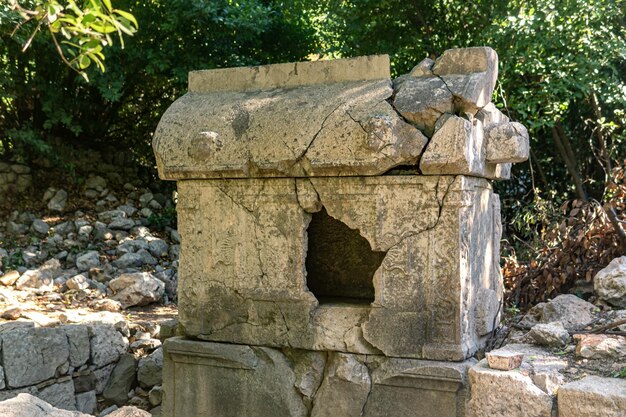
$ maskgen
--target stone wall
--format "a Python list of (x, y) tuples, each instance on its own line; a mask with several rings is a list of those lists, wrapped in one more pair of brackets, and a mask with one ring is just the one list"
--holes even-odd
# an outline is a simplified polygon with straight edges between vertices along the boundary
[[(136, 359), (127, 337), (121, 333), (129, 330), (123, 321), (116, 324), (93, 322), (82, 324), (69, 324), (56, 327), (35, 327), (32, 322), (5, 322), (0, 328), (0, 401), (12, 398), (21, 393), (27, 393), (40, 398), (55, 407), (66, 410), (76, 410), (88, 414), (97, 414), (98, 403), (122, 406), (131, 398), (127, 394), (137, 385), (147, 392), (156, 385), (160, 396), (162, 353), (159, 347), (152, 354)], [(149, 341), (142, 340), (135, 343), (149, 346)], [(150, 404), (136, 404), (148, 408)]]
[(0, 162), (0, 199), (5, 195), (26, 192), (32, 185), (32, 180), (31, 169), (27, 166), (19, 164), (11, 164), (3, 162)]

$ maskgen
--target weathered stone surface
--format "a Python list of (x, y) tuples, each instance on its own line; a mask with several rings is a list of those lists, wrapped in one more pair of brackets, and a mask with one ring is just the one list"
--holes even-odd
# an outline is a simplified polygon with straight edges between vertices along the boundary
[(91, 362), (94, 366), (99, 368), (117, 361), (122, 353), (125, 353), (128, 346), (128, 341), (124, 339), (122, 335), (117, 331), (113, 325), (107, 324), (94, 324), (88, 324), (90, 339)]
[[(179, 186), (179, 225), (188, 252), (182, 253), (179, 280), (179, 310), (181, 322), (187, 334), (207, 340), (371, 354), (381, 351), (392, 356), (461, 360), (474, 352), (483, 340), (475, 331), (475, 313), (467, 314), (459, 303), (471, 302), (480, 288), (500, 289), (495, 239), (499, 240), (499, 212), (494, 209), (493, 194), (486, 181), (473, 178), (388, 176), (381, 178), (313, 178), (308, 180), (329, 215), (355, 230), (368, 241), (372, 250), (387, 253), (372, 279), (375, 293), (373, 305), (349, 303), (345, 306), (316, 300), (306, 286), (305, 265), (307, 228), (312, 204), (301, 206), (293, 179), (257, 180), (218, 182), (184, 181)], [(324, 308), (335, 308), (337, 320), (325, 319)], [(344, 256), (347, 264), (360, 261), (347, 251)], [(212, 211), (199, 210), (211, 204)], [(327, 337), (333, 334), (347, 337)]]
[[(456, 417), (463, 414), (467, 370), (473, 362), (453, 363), (359, 355), (305, 351), (288, 349), (285, 356), (273, 349), (185, 340), (173, 337), (165, 343), (164, 404), (164, 415), (179, 416), (198, 415), (198, 410), (217, 410), (210, 415), (232, 415), (261, 416), (264, 411), (250, 408), (250, 403), (256, 404), (264, 398), (270, 390), (274, 390), (272, 403), (279, 406), (268, 415), (295, 416), (306, 415), (319, 416), (330, 415), (334, 416), (403, 417), (410, 415), (437, 417)], [(229, 395), (245, 396), (246, 401), (236, 402), (223, 400)], [(264, 378), (267, 383), (260, 389), (256, 384)], [(276, 361), (276, 367), (267, 367), (268, 360)], [(294, 398), (294, 388), (300, 393)], [(292, 401), (292, 406), (283, 405)], [(174, 371), (178, 379), (172, 378)], [(191, 386), (188, 381), (195, 381)], [(299, 405), (300, 400), (305, 408)]]
[(81, 412), (89, 414), (95, 414), (97, 411), (97, 400), (95, 391), (88, 391), (76, 395), (76, 409)]
[(51, 385), (41, 389), (37, 394), (38, 397), (53, 406), (59, 408), (66, 410), (76, 410), (76, 402), (74, 392), (74, 385), (71, 378), (64, 381), (57, 383)]
[(126, 403), (129, 399), (128, 394), (136, 380), (136, 362), (134, 356), (131, 354), (123, 354), (115, 366), (108, 383), (103, 392), (103, 397), (107, 400), (120, 406)]
[(143, 306), (160, 300), (165, 292), (165, 287), (164, 283), (156, 278), (151, 274), (147, 272), (139, 273), (128, 273), (120, 275), (119, 277), (109, 282), (109, 286), (114, 292), (113, 299), (119, 301), (124, 309), (133, 306)]
[(575, 331), (590, 323), (593, 319), (593, 313), (595, 306), (571, 294), (567, 294), (558, 296), (546, 303), (540, 303), (533, 307), (529, 311), (519, 323), (522, 325), (531, 327), (538, 323), (547, 323), (560, 321), (568, 331)]
[(437, 417), (450, 417), (464, 415), (464, 411), (466, 396), (467, 373), (474, 360), (456, 363), (393, 358), (386, 358), (379, 356), (368, 356), (367, 365), (371, 370), (372, 388), (363, 412), (363, 416), (370, 417), (382, 416), (389, 417), (402, 417), (412, 415), (419, 415)]
[[(476, 325), (475, 325), (476, 333), (481, 336), (486, 335), (492, 332), (498, 322), (501, 304), (498, 294), (494, 289), (488, 288), (482, 288), (478, 290), (475, 306)], [(499, 253), (499, 251), (494, 251), (494, 253)]]
[[(289, 82), (268, 74), (281, 73), (284, 65), (260, 67), (251, 73), (249, 69), (230, 69), (229, 85), (248, 86), (249, 90), (235, 91), (210, 81), (224, 76), (225, 70), (202, 72), (190, 76), (190, 92), (175, 102), (163, 116), (154, 137), (154, 147), (160, 174), (164, 178), (245, 178), (263, 176), (279, 177), (369, 175), (382, 174), (396, 165), (415, 164), (426, 141), (420, 131), (403, 121), (386, 100), (393, 95), (388, 69), (382, 69), (389, 60), (386, 56), (334, 61), (288, 64), (292, 70), (297, 66), (298, 72), (290, 75)], [(310, 70), (300, 72), (301, 68), (313, 68), (321, 66), (327, 67), (330, 73), (344, 73), (355, 65), (364, 67), (358, 72), (373, 75), (328, 76), (337, 82), (317, 85)], [(195, 79), (204, 79), (201, 91), (192, 88)], [(285, 123), (277, 123), (277, 114), (285, 114)], [(254, 74), (254, 85), (248, 85), (250, 75)], [(299, 119), (308, 121), (304, 123), (287, 122)], [(284, 89), (285, 82), (295, 88)], [(374, 61), (377, 67), (367, 67)]]
[(83, 325), (65, 325), (62, 329), (67, 336), (69, 347), (69, 362), (71, 366), (78, 368), (87, 362), (90, 357), (90, 345), (89, 332), (87, 327)]
[(139, 360), (137, 372), (137, 379), (140, 385), (144, 388), (149, 388), (162, 383), (163, 353), (162, 348), (158, 348), (149, 355)]
[(436, 61), (431, 71), (440, 77), (457, 100), (458, 111), (468, 111), (475, 113), (490, 102), (496, 82), (498, 73), (498, 58), (496, 52), (488, 47), (475, 47), (471, 48), (455, 49), (446, 50)]
[(591, 334), (576, 334), (573, 339), (577, 342), (576, 351), (576, 356), (589, 359), (609, 359), (626, 358), (626, 337), (615, 335)]
[(290, 63), (251, 67), (230, 68), (226, 69), (193, 71), (189, 75), (189, 91), (196, 93), (219, 91), (254, 91), (262, 89), (299, 87), (305, 85), (313, 85), (360, 81), (365, 80), (377, 80), (390, 77), (389, 62), (389, 57), (385, 55), (375, 55), (346, 59), (342, 60)]
[(110, 378), (113, 370), (116, 364), (111, 364), (98, 369), (94, 369), (93, 374), (95, 378), (95, 388), (97, 395), (102, 394), (107, 385)]
[(500, 122), (502, 123), (492, 124), (485, 128), (486, 153), (485, 157), (487, 162), (496, 163), (511, 163), (522, 162), (528, 159), (529, 153), (529, 136), (527, 130), (522, 124), (515, 122)]
[(558, 347), (565, 346), (568, 342), (570, 338), (569, 333), (563, 326), (562, 322), (554, 322), (550, 323), (541, 323), (537, 324), (529, 331), (528, 336), (535, 344), (546, 346)]
[(126, 406), (118, 409), (106, 415), (109, 417), (151, 417), (151, 414), (148, 412), (132, 406)]
[(400, 84), (394, 92), (394, 108), (406, 119), (430, 137), (433, 134), (437, 120), (445, 113), (453, 113), (454, 109), (452, 93), (446, 87), (444, 82), (437, 76), (415, 78), (409, 77)]
[(372, 383), (368, 368), (353, 355), (337, 353), (332, 355), (327, 368), (324, 379), (315, 397), (315, 402), (310, 417), (330, 417), (339, 415), (349, 417), (358, 417), (363, 415), (363, 410), (368, 399)]
[(451, 115), (446, 117), (441, 127), (435, 132), (427, 146), (420, 161), (420, 168), (423, 174), (447, 174), (454, 175), (458, 174), (482, 176), (485, 169), (483, 136), (482, 123), (476, 119), (472, 121), (457, 116)]
[(23, 393), (14, 398), (0, 402), (0, 414), (4, 417), (86, 417), (90, 417), (89, 415), (74, 411), (59, 410), (44, 401), (29, 394)]
[[(296, 377), (290, 363), (284, 355), (275, 349), (183, 340), (178, 338), (171, 338), (165, 342), (164, 392), (163, 415), (168, 416), (222, 415), (257, 417), (275, 416), (296, 417), (304, 417), (308, 415), (308, 411), (295, 387)], [(233, 398), (245, 398), (245, 401), (233, 401)]]
[(57, 370), (67, 366), (69, 358), (69, 345), (66, 335), (61, 329), (47, 328), (30, 328), (1, 332), (0, 337), (2, 344), (2, 354), (5, 376), (9, 388), (17, 388), (35, 384), (55, 377)]
[(583, 379), (571, 382), (561, 386), (558, 391), (558, 403), (559, 417), (593, 417), (597, 416), (610, 417), (621, 417), (626, 415), (626, 380), (614, 378), (605, 378), (594, 376), (588, 376)]
[(412, 77), (417, 77), (432, 76), (432, 68), (435, 62), (429, 58), (425, 58), (416, 65), (408, 74)]
[(487, 361), (489, 368), (494, 369), (500, 370), (507, 371), (517, 368), (521, 365), (524, 355), (518, 352), (499, 349), (499, 350), (487, 353), (486, 355)]
[(551, 397), (534, 384), (530, 377), (514, 371), (503, 371), (490, 369), (485, 358), (469, 370), (469, 399), (467, 403), (466, 417), (481, 417), (485, 416), (496, 417), (551, 417), (553, 402)]
[(41, 236), (46, 236), (48, 233), (49, 229), (49, 225), (44, 221), (40, 219), (35, 219), (31, 225), (31, 230)]
[(610, 262), (608, 266), (598, 272), (594, 278), (594, 290), (601, 299), (617, 307), (626, 308), (626, 256), (622, 256), (614, 259)]

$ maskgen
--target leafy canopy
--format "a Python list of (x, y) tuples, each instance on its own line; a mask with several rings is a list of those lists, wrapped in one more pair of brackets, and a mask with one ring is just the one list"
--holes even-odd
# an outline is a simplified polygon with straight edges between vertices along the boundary
[(26, 51), (31, 45), (36, 35), (44, 29), (48, 32), (60, 58), (69, 67), (73, 69), (88, 81), (86, 69), (93, 63), (103, 72), (105, 72), (103, 48), (113, 44), (111, 34), (117, 33), (121, 46), (124, 47), (124, 35), (131, 36), (137, 31), (138, 25), (137, 21), (132, 14), (126, 11), (113, 8), (111, 0), (85, 0), (80, 5), (74, 0), (59, 1), (55, 0), (28, 0), (21, 3), (17, 0), (10, 0), (0, 7), (0, 25), (3, 19), (16, 21), (12, 36), (19, 31), (26, 31), (30, 34), (23, 43), (22, 51)]

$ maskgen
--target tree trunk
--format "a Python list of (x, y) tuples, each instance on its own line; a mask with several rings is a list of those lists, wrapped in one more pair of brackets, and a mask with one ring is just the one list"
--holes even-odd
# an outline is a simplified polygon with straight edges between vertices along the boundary
[(551, 129), (554, 140), (559, 154), (565, 163), (568, 172), (573, 179), (577, 194), (581, 200), (586, 201), (587, 199), (587, 195), (582, 180), (578, 171), (575, 155), (574, 154), (569, 140), (562, 126), (557, 122)]

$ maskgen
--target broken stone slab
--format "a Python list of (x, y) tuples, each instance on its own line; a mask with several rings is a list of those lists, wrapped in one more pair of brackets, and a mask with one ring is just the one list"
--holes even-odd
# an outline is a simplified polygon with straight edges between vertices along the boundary
[[(186, 340), (178, 338), (169, 338), (165, 344), (163, 416), (226, 415), (256, 417), (272, 416), (299, 417), (306, 417), (309, 413), (301, 397), (295, 388), (297, 378), (291, 365), (286, 356), (276, 349)], [(233, 398), (241, 398), (241, 393), (245, 393), (246, 401), (233, 401)]]
[[(268, 415), (278, 415), (287, 417), (304, 416), (326, 416), (403, 417), (414, 414), (417, 409), (429, 417), (456, 417), (463, 414), (468, 369), (475, 361), (455, 363), (394, 358), (388, 358), (381, 355), (357, 355), (334, 352), (317, 352), (288, 349), (284, 351), (269, 348), (187, 340), (180, 338), (169, 338), (164, 345), (163, 415), (182, 416), (201, 415), (200, 410), (218, 415), (245, 415), (251, 417), (264, 417)], [(247, 401), (231, 401), (242, 396)]]
[(330, 417), (338, 415), (349, 417), (360, 417), (368, 399), (372, 383), (368, 368), (353, 355), (343, 354), (334, 354), (328, 364), (324, 379), (315, 396), (315, 401), (310, 417)]
[(497, 79), (498, 73), (498, 57), (495, 51), (488, 47), (471, 47), (473, 48), (454, 49), (446, 50), (436, 61), (431, 71), (441, 78), (457, 101), (458, 112), (463, 112), (467, 111), (473, 114), (490, 102)]
[(625, 415), (626, 411), (626, 380), (615, 378), (606, 378), (595, 376), (587, 376), (585, 378), (562, 385), (558, 391), (558, 413), (559, 417), (593, 417), (597, 416), (610, 417), (620, 417)]
[(470, 417), (480, 417), (484, 416), (501, 417), (552, 417), (553, 400), (551, 396), (534, 384), (531, 377), (516, 371), (503, 371), (491, 369), (487, 363), (487, 358), (483, 360), (469, 370), (469, 395), (465, 416)]
[(426, 175), (442, 174), (451, 175), (465, 175), (484, 176), (485, 161), (482, 124), (476, 119), (472, 121), (453, 115), (445, 115), (439, 128), (433, 135), (424, 152), (420, 161), (420, 170)]
[[(426, 141), (421, 132), (405, 122), (386, 101), (392, 94), (387, 55), (343, 60), (271, 65), (253, 68), (202, 71), (191, 73), (189, 93), (175, 102), (163, 116), (155, 134), (153, 144), (161, 177), (167, 179), (198, 178), (246, 178), (263, 176), (276, 177), (375, 175), (383, 173), (397, 165), (415, 163)], [(285, 78), (286, 67), (293, 71)], [(293, 124), (294, 119), (307, 121)]]
[(509, 117), (505, 116), (493, 103), (489, 103), (482, 108), (476, 113), (475, 117), (480, 120), (485, 128), (489, 128), (493, 124), (506, 123), (510, 121)]
[(626, 308), (626, 256), (622, 256), (614, 259), (604, 268), (598, 272), (594, 278), (594, 290), (599, 298), (614, 306), (621, 308)]
[(21, 393), (14, 398), (0, 402), (0, 414), (4, 417), (84, 417), (90, 417), (89, 415), (81, 413), (82, 412), (61, 410), (52, 406), (46, 402), (38, 398), (26, 393)]
[(414, 78), (410, 77), (404, 80), (394, 91), (394, 108), (407, 120), (423, 132), (429, 137), (433, 134), (437, 120), (445, 113), (453, 113), (454, 109), (453, 100), (453, 96), (440, 78), (432, 76), (426, 77)]
[(522, 124), (515, 122), (500, 122), (502, 123), (491, 124), (485, 128), (486, 153), (485, 157), (487, 162), (496, 163), (514, 163), (526, 161), (529, 155), (529, 136), (527, 130)]
[(103, 367), (112, 363), (117, 362), (121, 354), (125, 353), (128, 347), (128, 340), (123, 337), (112, 324), (98, 323), (91, 323), (87, 325), (89, 331), (90, 341), (91, 364), (98, 368)]
[[(387, 176), (379, 178), (331, 178), (251, 180), (221, 182), (211, 181), (184, 181), (179, 184), (179, 216), (180, 232), (190, 252), (181, 253), (179, 276), (179, 311), (181, 324), (187, 335), (205, 340), (369, 354), (383, 352), (388, 355), (441, 360), (462, 360), (471, 355), (486, 338), (476, 333), (476, 315), (461, 309), (461, 297), (476, 297), (475, 292), (487, 287), (500, 292), (496, 250), (501, 230), (497, 200), (486, 180), (466, 177), (404, 176)], [(309, 243), (307, 228), (311, 223), (311, 208), (323, 205), (328, 215), (365, 239), (373, 252), (386, 252), (379, 268), (363, 281), (371, 287), (371, 300), (345, 306), (315, 297), (306, 284), (312, 275), (305, 275), (307, 252), (317, 250)], [(353, 254), (349, 238), (340, 249), (344, 266), (363, 262)], [(298, 181), (306, 181), (311, 187), (309, 194), (318, 203), (301, 205)], [(461, 259), (480, 260), (472, 271)], [(493, 323), (494, 310), (482, 317)], [(337, 319), (325, 313), (326, 309), (334, 309)]]
[(54, 407), (60, 408), (66, 410), (76, 410), (76, 403), (74, 385), (71, 378), (67, 376), (67, 380), (62, 380), (49, 386), (43, 388), (37, 393), (37, 397), (45, 401)]

